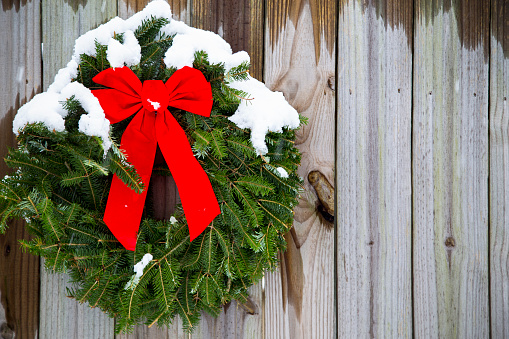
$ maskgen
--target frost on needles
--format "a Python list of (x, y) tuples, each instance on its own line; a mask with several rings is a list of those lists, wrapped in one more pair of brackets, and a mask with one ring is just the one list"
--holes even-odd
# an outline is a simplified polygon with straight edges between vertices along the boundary
[[(202, 310), (217, 316), (223, 304), (233, 300), (246, 301), (248, 288), (262, 277), (266, 269), (276, 268), (278, 252), (286, 247), (284, 235), (293, 224), (293, 211), (302, 181), (296, 173), (301, 154), (294, 146), (295, 130), (300, 124), (299, 115), (283, 99), (249, 76), (249, 60), (246, 53), (232, 53), (230, 46), (214, 33), (197, 30), (171, 19), (169, 7), (164, 1), (153, 1), (141, 12), (126, 21), (116, 18), (79, 38), (72, 61), (56, 76), (54, 84), (19, 111), (15, 121), (15, 131), (18, 135), (18, 148), (9, 150), (6, 162), (13, 172), (0, 181), (0, 230), (4, 231), (12, 218), (23, 218), (33, 238), (21, 241), (24, 248), (44, 258), (47, 269), (69, 273), (73, 284), (68, 294), (78, 301), (100, 308), (116, 318), (116, 332), (128, 331), (138, 323), (168, 325), (178, 314), (186, 330), (192, 331), (199, 320)], [(91, 96), (90, 89), (99, 88), (91, 79), (104, 69), (123, 65), (130, 67), (141, 80), (166, 80), (183, 64), (199, 69), (211, 84), (214, 100), (211, 116), (207, 118), (170, 108), (171, 112), (185, 131), (194, 153), (210, 180), (222, 212), (199, 237), (190, 243), (185, 216), (180, 205), (170, 220), (155, 220), (150, 199), (146, 203), (135, 252), (125, 250), (102, 221), (112, 176), (116, 174), (124, 183), (137, 192), (147, 189), (117, 144), (130, 119), (110, 126), (97, 102)], [(136, 273), (136, 284), (128, 284), (133, 276), (133, 267), (143, 259), (144, 268)], [(164, 165), (154, 169), (163, 174), (171, 174)]]

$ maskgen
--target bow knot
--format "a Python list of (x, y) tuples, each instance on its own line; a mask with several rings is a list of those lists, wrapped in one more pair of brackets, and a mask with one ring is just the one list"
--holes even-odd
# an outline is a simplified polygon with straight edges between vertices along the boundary
[(169, 94), (167, 89), (163, 81), (159, 80), (147, 80), (143, 82), (141, 96), (144, 109), (149, 112), (159, 112), (163, 111), (167, 108), (169, 101)]
[[(113, 124), (136, 114), (122, 135), (121, 146), (148, 189), (157, 146), (160, 148), (177, 186), (188, 224), (191, 241), (199, 235), (221, 211), (208, 177), (194, 156), (185, 133), (169, 111), (168, 106), (173, 107), (204, 116), (210, 116), (213, 101), (210, 85), (200, 71), (189, 67), (185, 67), (175, 72), (166, 83), (160, 80), (147, 80), (142, 83), (128, 67), (102, 70), (92, 81), (110, 88), (91, 91), (99, 100), (108, 120)], [(134, 250), (147, 191), (137, 194), (127, 186), (114, 174), (103, 220), (115, 236), (127, 250)]]

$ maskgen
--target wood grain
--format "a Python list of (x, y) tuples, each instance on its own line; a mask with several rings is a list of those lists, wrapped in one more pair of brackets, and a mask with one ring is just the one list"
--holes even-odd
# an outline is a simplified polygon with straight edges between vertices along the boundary
[(182, 329), (182, 322), (178, 316), (174, 321), (170, 327), (160, 328), (156, 326), (149, 327), (144, 325), (139, 325), (135, 327), (132, 333), (128, 334), (120, 334), (115, 336), (115, 339), (180, 339), (187, 339), (189, 336)]
[(250, 301), (248, 304), (244, 305), (234, 301), (224, 306), (223, 311), (217, 318), (202, 315), (202, 319), (198, 327), (189, 338), (196, 339), (221, 339), (252, 338), (262, 338), (261, 317), (262, 290), (261, 286), (255, 285), (249, 289)]
[(487, 338), (489, 334), (488, 269), (488, 67), (486, 53), (489, 7), (485, 1), (465, 1), (459, 9), (458, 3), (453, 1), (450, 10), (444, 10), (444, 1), (431, 2), (418, 0), (416, 6), (414, 66), (413, 131), (413, 234), (414, 320), (416, 337)]
[[(151, 1), (149, 0), (118, 0), (118, 16), (124, 19), (126, 19), (136, 13), (144, 9), (146, 5)], [(177, 20), (183, 21), (189, 24), (190, 22), (190, 9), (191, 1), (185, 0), (166, 0), (170, 5), (172, 13), (172, 17)]]
[(222, 37), (231, 45), (233, 52), (244, 50), (249, 53), (251, 60), (250, 74), (257, 79), (262, 80), (263, 68), (263, 12), (263, 0), (201, 0), (192, 2), (191, 23), (192, 27), (214, 31)]
[(44, 273), (41, 272), (41, 290), (40, 305), (41, 319), (39, 327), (39, 339), (54, 338), (79, 339), (86, 338), (98, 338), (105, 339), (114, 337), (113, 319), (110, 318), (98, 308), (93, 309), (87, 304), (80, 304), (74, 299), (66, 297), (66, 288), (70, 287), (68, 275), (51, 273), (41, 268)]
[(490, 136), (490, 170), (490, 182), (489, 186), (490, 194), (490, 233), (489, 237), (490, 267), (491, 334), (492, 338), (505, 338), (509, 337), (509, 268), (509, 131), (509, 0), (496, 0), (492, 1), (490, 41), (491, 45), (490, 68), (489, 128)]
[(43, 75), (43, 90), (46, 90), (53, 81), (57, 71), (64, 66), (70, 61), (73, 51), (75, 39), (86, 32), (109, 20), (117, 14), (117, 7), (116, 0), (91, 1), (83, 0), (50, 0), (42, 2), (42, 18), (43, 66), (44, 70)]
[[(413, 7), (412, 1), (349, 1), (343, 4), (339, 14), (338, 35), (337, 144), (337, 193), (336, 198), (337, 230), (338, 318), (337, 330), (339, 338), (393, 337), (412, 338), (411, 247), (411, 139), (412, 53), (408, 39), (412, 36), (407, 27), (412, 27)], [(387, 23), (385, 18), (399, 16), (398, 20)], [(381, 7), (386, 15), (378, 14)]]
[[(9, 172), (3, 160), (7, 152), (7, 147), (13, 147), (17, 144), (12, 129), (12, 122), (18, 108), (40, 91), (42, 77), (41, 73), (40, 24), (40, 1), (34, 0), (28, 3), (2, 1), (0, 15), (0, 40), (3, 44), (0, 53), (0, 179)], [(7, 233), (0, 235), (0, 334), (3, 338), (33, 338), (37, 336), (37, 332), (39, 320), (39, 258), (22, 251), (17, 240), (29, 238), (24, 226), (24, 222), (18, 221), (9, 222)]]
[[(251, 60), (250, 74), (260, 80), (262, 74), (263, 36), (263, 13), (261, 0), (221, 0), (217, 1), (209, 0), (193, 1), (191, 11), (191, 26), (198, 28), (213, 31), (223, 37), (232, 47), (233, 52), (244, 50), (249, 53)], [(261, 313), (255, 312), (254, 314), (234, 301), (224, 308), (224, 312), (215, 318), (203, 313), (200, 323), (193, 333), (192, 338), (260, 338), (262, 334), (262, 318)], [(255, 285), (248, 290), (255, 309), (260, 308), (262, 291), (260, 285)]]
[(266, 1), (265, 15), (266, 23), (264, 59), (264, 81), (271, 90), (281, 91), (292, 106), (300, 113), (309, 118), (309, 123), (298, 131), (296, 144), (303, 154), (298, 174), (305, 179), (305, 189), (295, 212), (294, 228), (287, 235), (287, 251), (281, 255), (281, 265), (278, 270), (266, 275), (264, 309), (264, 338), (332, 338), (334, 334), (334, 233), (329, 223), (322, 219), (317, 209), (318, 201), (315, 190), (308, 181), (308, 173), (314, 170), (320, 170), (329, 182), (334, 183), (334, 164), (335, 132), (334, 128), (335, 100), (335, 30), (334, 26), (336, 10), (335, 1)]
[[(117, 5), (116, 0), (90, 1), (51, 0), (42, 2), (43, 56), (43, 78), (44, 90), (51, 84), (57, 71), (66, 65), (71, 58), (75, 39), (82, 34), (116, 16), (117, 12)], [(113, 331), (114, 321), (97, 309), (90, 309), (88, 304), (80, 304), (74, 300), (67, 298), (66, 291), (68, 276), (60, 274), (51, 274), (42, 267), (41, 272), (40, 327), (39, 332), (40, 338), (113, 338)]]

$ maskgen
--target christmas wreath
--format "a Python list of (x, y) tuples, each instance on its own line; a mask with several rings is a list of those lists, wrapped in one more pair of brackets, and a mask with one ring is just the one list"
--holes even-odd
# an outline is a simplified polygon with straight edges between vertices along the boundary
[[(69, 291), (71, 297), (116, 316), (116, 333), (128, 330), (137, 323), (167, 325), (178, 314), (189, 332), (199, 320), (201, 310), (217, 315), (222, 305), (234, 299), (244, 302), (247, 297), (247, 289), (277, 264), (277, 252), (285, 248), (284, 235), (293, 224), (293, 211), (302, 181), (296, 173), (301, 153), (294, 147), (295, 131), (303, 120), (280, 93), (270, 91), (261, 83), (249, 76), (249, 57), (246, 52), (232, 53), (230, 46), (214, 33), (193, 28), (171, 18), (170, 7), (163, 1), (153, 1), (141, 12), (126, 20), (116, 18), (77, 39), (72, 60), (59, 72), (46, 92), (37, 95), (19, 110), (13, 123), (19, 146), (10, 150), (5, 160), (13, 173), (0, 181), (0, 231), (4, 231), (10, 218), (24, 218), (33, 240), (21, 240), (22, 247), (45, 258), (46, 269), (69, 273), (73, 286)], [(151, 199), (147, 192), (153, 171), (174, 176), (182, 202), (169, 220), (157, 220), (153, 215)], [(154, 157), (158, 146), (166, 162), (154, 168)]]

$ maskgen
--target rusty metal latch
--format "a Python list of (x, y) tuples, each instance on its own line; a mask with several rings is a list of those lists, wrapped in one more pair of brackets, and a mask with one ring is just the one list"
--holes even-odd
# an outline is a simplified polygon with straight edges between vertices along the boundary
[(334, 188), (329, 182), (326, 178), (324, 174), (319, 171), (315, 170), (308, 173), (308, 180), (315, 190), (318, 196), (319, 204), (317, 208), (320, 213), (324, 219), (330, 222), (334, 222)]

